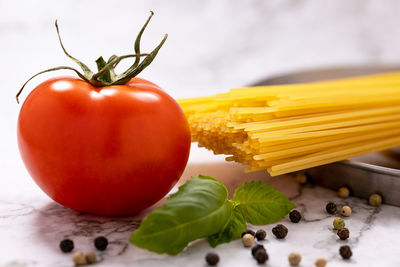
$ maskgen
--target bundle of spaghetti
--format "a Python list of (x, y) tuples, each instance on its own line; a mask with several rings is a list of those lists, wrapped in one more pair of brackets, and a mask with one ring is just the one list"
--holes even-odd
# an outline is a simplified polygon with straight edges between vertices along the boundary
[(273, 176), (296, 171), (350, 158), (372, 152), (386, 150), (400, 145), (400, 72), (382, 74), (303, 84), (263, 86), (232, 89), (228, 92), (206, 97), (198, 97), (178, 100), (189, 122), (193, 141), (217, 154), (227, 154), (227, 161), (235, 161), (249, 166), (248, 171), (266, 170)]

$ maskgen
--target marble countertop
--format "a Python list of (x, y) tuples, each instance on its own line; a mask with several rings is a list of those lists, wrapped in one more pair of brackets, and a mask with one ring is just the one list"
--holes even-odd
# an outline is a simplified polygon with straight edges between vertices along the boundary
[[(290, 231), (284, 240), (277, 240), (272, 234), (271, 229), (275, 224), (260, 226), (248, 225), (252, 230), (264, 229), (267, 233), (267, 239), (261, 242), (266, 248), (270, 258), (265, 266), (289, 266), (287, 257), (290, 252), (299, 252), (302, 256), (301, 266), (312, 266), (317, 258), (322, 257), (328, 260), (328, 266), (398, 266), (400, 262), (397, 243), (400, 235), (400, 208), (387, 205), (376, 207), (369, 206), (366, 200), (352, 197), (345, 199), (337, 198), (336, 192), (310, 184), (299, 185), (291, 175), (271, 178), (264, 172), (257, 172), (243, 175), (244, 167), (238, 164), (225, 162), (220, 158), (209, 162), (203, 158), (209, 153), (193, 147), (194, 153), (181, 181), (205, 171), (210, 175), (217, 177), (225, 184), (231, 192), (244, 181), (263, 180), (285, 193), (296, 205), (303, 217), (299, 224), (293, 224), (287, 217), (281, 221)], [(240, 240), (221, 245), (214, 249), (210, 247), (206, 240), (194, 241), (190, 246), (177, 256), (160, 255), (132, 246), (128, 240), (130, 234), (137, 228), (146, 212), (134, 216), (111, 218), (79, 213), (60, 206), (41, 194), (33, 184), (26, 196), (18, 199), (4, 198), (0, 199), (0, 232), (3, 244), (0, 253), (0, 266), (73, 266), (71, 253), (63, 254), (58, 247), (60, 240), (67, 238), (74, 240), (76, 250), (85, 252), (94, 250), (93, 239), (101, 235), (106, 236), (110, 243), (104, 252), (96, 252), (99, 260), (97, 266), (206, 266), (204, 258), (207, 252), (215, 251), (221, 256), (219, 266), (257, 266), (248, 248), (244, 248)], [(344, 219), (350, 232), (350, 238), (344, 241), (340, 240), (333, 229), (332, 223), (335, 216), (326, 213), (325, 206), (328, 201), (334, 201), (338, 206), (349, 205), (353, 211), (351, 216)], [(352, 248), (353, 258), (343, 261), (338, 252), (340, 246), (347, 244)]]
[[(149, 9), (157, 12), (143, 38), (145, 50), (150, 50), (166, 31), (170, 37), (152, 66), (141, 75), (159, 84), (174, 97), (183, 97), (213, 94), (287, 72), (331, 66), (370, 65), (390, 65), (400, 62), (400, 36), (393, 25), (400, 25), (400, 2), (395, 0), (381, 1), (372, 0), (302, 1), (284, 0), (262, 1), (258, 0), (242, 1), (221, 0), (217, 1), (164, 1), (160, 0), (142, 1), (113, 1), (111, 13), (109, 1), (50, 0), (30, 1), (18, 0), (14, 1), (0, 0), (0, 72), (2, 76), (0, 104), (0, 249), (0, 266), (14, 267), (31, 266), (73, 266), (70, 254), (62, 254), (58, 247), (60, 240), (67, 237), (74, 240), (76, 249), (84, 251), (93, 250), (92, 243), (95, 236), (104, 235), (111, 242), (107, 250), (98, 254), (100, 260), (97, 266), (205, 266), (204, 255), (210, 251), (216, 251), (222, 258), (218, 266), (257, 266), (248, 249), (244, 248), (240, 240), (221, 245), (214, 250), (203, 240), (196, 241), (178, 256), (157, 255), (129, 244), (128, 238), (137, 227), (146, 212), (130, 217), (108, 218), (79, 213), (57, 205), (40, 190), (27, 173), (20, 158), (16, 141), (16, 123), (20, 106), (15, 103), (15, 94), (27, 77), (43, 69), (70, 63), (61, 52), (55, 35), (54, 20), (58, 18), (64, 42), (70, 53), (86, 62), (93, 62), (100, 55), (130, 53), (137, 30), (147, 17)], [(299, 186), (290, 175), (271, 178), (264, 172), (245, 174), (244, 167), (238, 164), (225, 162), (222, 158), (193, 145), (189, 163), (181, 181), (200, 173), (217, 177), (225, 183), (231, 191), (245, 180), (260, 180), (267, 181), (290, 197), (305, 217), (299, 224), (292, 224), (287, 218), (281, 221), (290, 229), (287, 238), (280, 241), (272, 237), (271, 225), (248, 227), (252, 229), (266, 229), (268, 237), (264, 242), (270, 257), (266, 266), (288, 266), (287, 255), (294, 250), (302, 254), (302, 266), (312, 266), (316, 258), (323, 257), (328, 260), (328, 266), (400, 266), (398, 255), (400, 208), (387, 205), (376, 208), (367, 205), (366, 201), (358, 198), (338, 199), (334, 191), (311, 185)], [(340, 241), (332, 229), (333, 217), (323, 210), (328, 201), (350, 205), (354, 211), (351, 217), (345, 219), (351, 234), (347, 241)], [(342, 244), (351, 245), (353, 252), (352, 260), (343, 261), (337, 252)], [(48, 74), (32, 82), (27, 91), (52, 75)]]

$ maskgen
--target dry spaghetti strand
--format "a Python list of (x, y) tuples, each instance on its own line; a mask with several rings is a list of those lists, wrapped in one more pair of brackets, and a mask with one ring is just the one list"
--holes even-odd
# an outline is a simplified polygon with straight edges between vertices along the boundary
[(178, 100), (189, 121), (192, 133), (192, 139), (216, 154), (227, 154), (227, 161), (235, 161), (249, 166), (248, 171), (266, 170), (273, 176), (330, 163), (371, 152), (392, 148), (400, 145), (400, 72), (381, 74), (311, 83), (288, 85), (264, 86), (231, 89), (229, 92), (211, 96), (183, 99)]

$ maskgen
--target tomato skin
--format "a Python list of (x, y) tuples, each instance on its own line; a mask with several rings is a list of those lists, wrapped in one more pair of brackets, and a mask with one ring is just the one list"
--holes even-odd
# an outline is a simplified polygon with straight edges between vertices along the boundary
[(103, 87), (95, 87), (82, 80), (68, 77), (61, 77), (48, 80), (39, 85), (29, 94), (20, 111), (17, 131), (19, 148), (23, 161), (33, 179), (45, 193), (58, 203), (75, 210), (104, 215), (120, 215), (136, 213), (150, 206), (166, 195), (179, 179), (186, 165), (190, 149), (190, 132), (188, 124), (181, 109), (174, 99), (161, 90), (157, 85), (140, 78), (133, 78), (128, 84)]

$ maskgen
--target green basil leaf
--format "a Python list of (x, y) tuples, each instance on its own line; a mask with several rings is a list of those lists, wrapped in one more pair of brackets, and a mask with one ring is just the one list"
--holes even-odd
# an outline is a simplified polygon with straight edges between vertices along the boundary
[(295, 206), (285, 195), (269, 185), (269, 184), (261, 182), (249, 182), (243, 184), (237, 188), (232, 199), (239, 203), (239, 207), (246, 221), (255, 225), (260, 225), (272, 223), (278, 221), (284, 217), (291, 209), (295, 208)]
[(218, 233), (212, 234), (214, 235), (209, 236), (208, 240), (210, 245), (213, 247), (215, 247), (220, 244), (229, 242), (240, 238), (242, 233), (246, 230), (247, 227), (246, 222), (240, 210), (237, 206), (237, 205), (233, 203), (232, 205), (233, 211), (229, 219), (226, 223), (224, 228)]
[(211, 177), (199, 175), (188, 180), (184, 185), (180, 186), (178, 192), (170, 196), (169, 200), (160, 208), (156, 209), (147, 216), (142, 222), (139, 228), (131, 236), (130, 240), (134, 245), (159, 253), (167, 253), (172, 255), (176, 255), (186, 247), (188, 243), (197, 239), (207, 237), (219, 232), (223, 229), (232, 212), (232, 204), (227, 200), (228, 192), (225, 186), (217, 180)]

